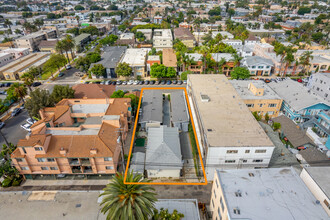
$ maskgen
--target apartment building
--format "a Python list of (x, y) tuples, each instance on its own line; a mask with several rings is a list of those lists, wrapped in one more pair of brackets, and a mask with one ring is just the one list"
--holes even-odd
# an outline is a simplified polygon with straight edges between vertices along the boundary
[[(239, 61), (237, 64), (235, 63), (233, 55), (229, 53), (212, 53), (211, 55), (213, 60), (218, 63), (222, 61), (224, 59), (225, 62), (221, 69), (222, 73), (228, 77), (231, 76), (231, 73), (236, 65), (239, 65)], [(215, 70), (218, 71), (219, 69), (219, 67), (216, 67)]]
[(252, 169), (228, 170), (216, 170), (212, 188), (212, 192), (210, 204), (210, 208), (212, 213), (212, 220), (248, 219), (253, 220), (279, 220), (277, 219), (293, 220), (328, 219), (328, 215), (323, 209), (319, 202), (307, 188), (299, 176), (293, 168), (288, 167), (286, 168), (278, 168), (260, 169), (256, 170)]
[[(186, 53), (186, 54), (191, 62), (188, 64), (182, 65), (182, 71), (190, 71), (195, 74), (201, 74), (203, 71), (203, 64), (202, 59), (203, 55), (198, 53)], [(184, 69), (183, 67), (184, 65)]]
[(163, 63), (166, 67), (172, 67), (176, 69), (177, 69), (177, 60), (176, 55), (174, 49), (170, 48), (168, 49), (163, 49), (162, 59)]
[(129, 98), (108, 99), (65, 99), (61, 101), (54, 107), (43, 108), (39, 112), (41, 119), (31, 126), (31, 134), (24, 139), (18, 141), (17, 148), (12, 154), (13, 165), (27, 178), (33, 178), (39, 175), (47, 175), (51, 176), (61, 174), (69, 175), (76, 174), (92, 175), (99, 174), (114, 174), (116, 173), (122, 146), (126, 138), (128, 127), (131, 122), (131, 107)]
[(228, 80), (225, 75), (202, 75), (188, 74), (187, 90), (191, 107), (198, 140), (204, 163), (206, 170), (207, 178), (212, 181), (215, 168), (230, 169), (267, 167), (271, 158), (274, 148), (273, 144), (259, 124), (255, 119), (242, 99)]
[(17, 80), (31, 67), (38, 67), (43, 65), (49, 58), (50, 53), (39, 52), (37, 53), (31, 53), (26, 56), (22, 57), (11, 62), (1, 67), (0, 68), (0, 77), (1, 79), (10, 80)]
[(277, 117), (280, 111), (283, 100), (264, 82), (259, 80), (230, 80), (229, 82), (231, 83), (245, 103), (251, 112), (256, 112), (264, 118), (267, 113), (270, 118)]
[(272, 60), (257, 56), (247, 56), (249, 57), (245, 57), (242, 61), (242, 65), (246, 67), (247, 67), (250, 72), (251, 75), (260, 76), (270, 76), (272, 72), (272, 67), (273, 69), (274, 64), (272, 61)]
[(10, 48), (0, 51), (0, 53), (8, 53), (12, 55), (13, 55), (15, 60), (25, 56), (29, 54), (30, 53), (28, 48)]
[(0, 67), (1, 67), (13, 61), (14, 60), (14, 56), (12, 54), (8, 53), (0, 53)]
[(194, 36), (190, 31), (189, 29), (181, 27), (174, 29), (174, 39), (177, 39), (181, 41), (185, 46), (189, 48), (193, 48), (195, 45), (196, 44)]
[(132, 76), (136, 77), (137, 76), (146, 77), (147, 75), (146, 64), (147, 54), (149, 50), (144, 48), (130, 48), (126, 50), (120, 62), (121, 63), (128, 63), (131, 68), (132, 68), (133, 74)]
[(152, 29), (137, 29), (136, 32), (142, 32), (144, 35), (146, 40), (148, 41), (152, 40)]
[(285, 115), (296, 122), (301, 122), (310, 117), (317, 114), (322, 111), (330, 110), (330, 104), (328, 101), (320, 99), (316, 94), (309, 91), (300, 83), (291, 79), (285, 79), (280, 81), (275, 81), (268, 84), (283, 100), (282, 108), (281, 109), (284, 114)]
[(172, 34), (171, 29), (155, 29), (153, 35), (153, 47), (157, 49), (157, 50), (161, 50), (165, 48), (172, 48), (173, 44), (173, 38)]
[(310, 89), (315, 93), (319, 95), (320, 98), (328, 101), (329, 103), (330, 101), (330, 73), (315, 73), (317, 74), (312, 74), (309, 78), (309, 80), (307, 86)]
[(15, 42), (18, 48), (28, 48), (30, 52), (37, 51), (38, 51), (38, 47), (41, 41), (47, 40), (50, 39), (56, 39), (57, 37), (57, 29), (45, 29), (34, 33), (23, 36), (15, 40)]

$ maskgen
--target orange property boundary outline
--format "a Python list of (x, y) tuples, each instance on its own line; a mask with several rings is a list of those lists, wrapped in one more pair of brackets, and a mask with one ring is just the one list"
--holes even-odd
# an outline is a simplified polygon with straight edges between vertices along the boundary
[[(200, 150), (195, 127), (192, 115), (189, 101), (187, 92), (185, 87), (168, 87), (170, 88), (164, 87), (154, 87), (150, 88), (142, 88), (141, 90), (139, 102), (133, 131), (129, 154), (124, 177), (124, 184), (138, 184), (142, 185), (146, 184), (151, 185), (207, 185), (207, 180), (204, 166)], [(172, 182), (126, 182), (127, 174), (131, 158), (134, 142), (136, 130), (136, 127), (138, 123), (138, 119), (139, 113), (138, 115), (141, 106), (141, 102), (144, 90), (154, 90), (152, 89), (171, 90), (169, 89), (180, 90), (184, 90), (185, 92), (186, 99), (191, 121), (197, 146), (198, 151), (201, 165), (202, 166), (203, 174), (205, 181), (205, 182), (188, 183)]]

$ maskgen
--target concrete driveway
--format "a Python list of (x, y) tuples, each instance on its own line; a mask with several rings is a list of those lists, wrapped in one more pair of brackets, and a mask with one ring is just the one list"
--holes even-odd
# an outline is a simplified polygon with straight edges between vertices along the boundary
[(167, 127), (171, 127), (170, 118), (170, 101), (168, 99), (168, 95), (165, 95), (165, 99), (163, 103), (163, 125), (166, 125)]
[(181, 149), (182, 159), (186, 160), (191, 159), (193, 159), (191, 147), (190, 145), (189, 134), (188, 132), (180, 132), (179, 136), (180, 140)]

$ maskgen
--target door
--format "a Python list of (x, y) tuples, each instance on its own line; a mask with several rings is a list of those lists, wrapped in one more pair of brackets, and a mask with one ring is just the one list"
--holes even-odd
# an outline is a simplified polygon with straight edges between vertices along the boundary
[(261, 76), (263, 71), (257, 71), (257, 76)]

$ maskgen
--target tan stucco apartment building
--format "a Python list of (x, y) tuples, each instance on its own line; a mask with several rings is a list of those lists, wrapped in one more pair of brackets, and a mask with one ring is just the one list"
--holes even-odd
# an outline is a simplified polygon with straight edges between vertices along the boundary
[(256, 112), (263, 117), (268, 113), (269, 118), (277, 117), (280, 111), (283, 100), (264, 82), (260, 80), (230, 80), (229, 82), (232, 84), (251, 112)]
[(128, 127), (131, 122), (131, 107), (129, 98), (108, 99), (65, 99), (61, 101), (54, 107), (48, 107), (40, 110), (41, 120), (33, 124), (31, 128), (31, 134), (24, 139), (19, 140), (16, 150), (12, 153), (11, 157), (14, 165), (26, 178), (33, 178), (39, 175), (49, 175), (49, 176), (61, 174), (67, 175), (78, 174), (90, 175), (101, 174), (114, 174), (117, 170), (122, 143), (125, 141)]
[(192, 112), (198, 140), (203, 159), (208, 180), (213, 180), (214, 170), (217, 168), (228, 169), (255, 168), (268, 167), (274, 148), (273, 144), (262, 128), (253, 116), (243, 100), (240, 97), (225, 75), (214, 74), (210, 75), (206, 75), (188, 74), (187, 88), (189, 100), (191, 104)]

